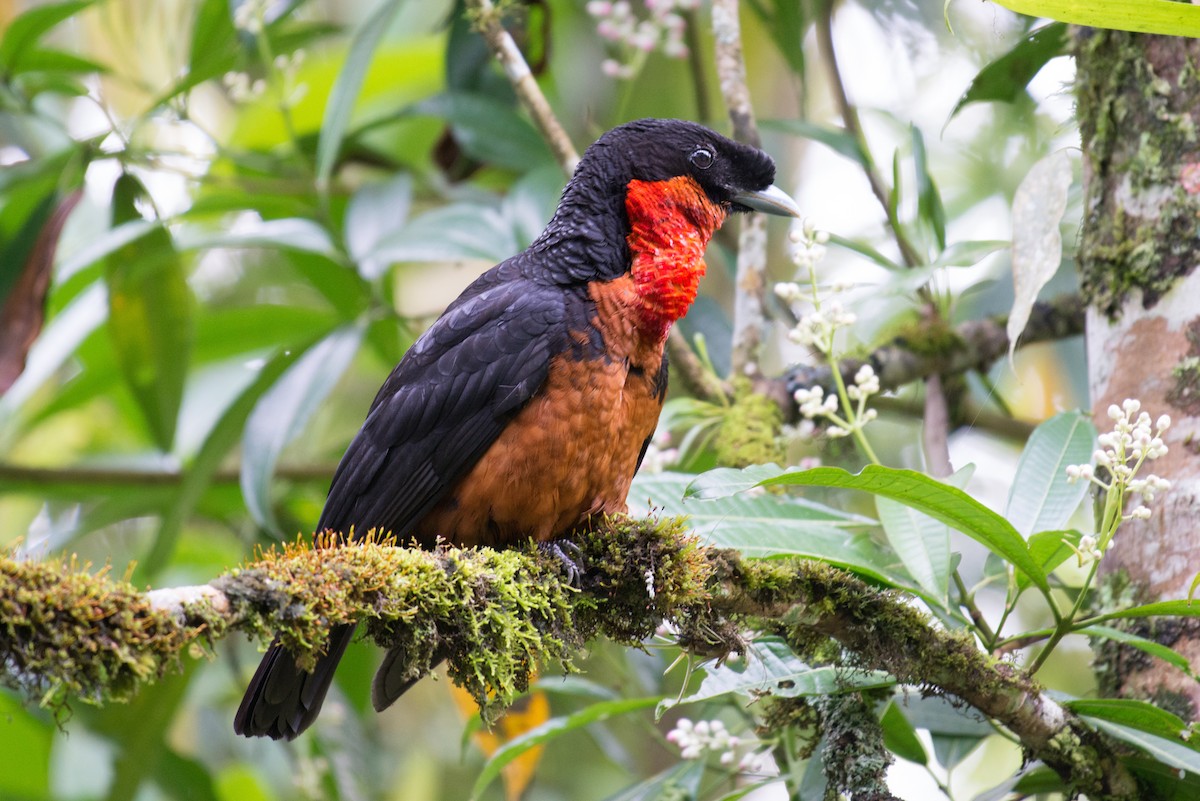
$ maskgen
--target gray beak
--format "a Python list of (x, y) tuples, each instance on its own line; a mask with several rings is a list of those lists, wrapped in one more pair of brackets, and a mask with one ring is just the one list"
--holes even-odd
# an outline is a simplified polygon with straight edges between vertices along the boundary
[(761, 190), (737, 192), (732, 198), (733, 202), (755, 211), (781, 216), (802, 217), (801, 212), (795, 201), (787, 194), (774, 185), (771, 185)]

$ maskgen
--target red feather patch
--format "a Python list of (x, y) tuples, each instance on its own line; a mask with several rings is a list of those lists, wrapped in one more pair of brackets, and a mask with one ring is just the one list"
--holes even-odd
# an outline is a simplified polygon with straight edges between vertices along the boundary
[(687, 175), (661, 181), (631, 181), (627, 187), (626, 208), (631, 227), (627, 240), (632, 256), (632, 277), (642, 306), (640, 326), (646, 332), (665, 338), (671, 324), (686, 314), (697, 294), (699, 281), (706, 271), (703, 255), (710, 238), (727, 216), (727, 210), (710, 200), (696, 181)]

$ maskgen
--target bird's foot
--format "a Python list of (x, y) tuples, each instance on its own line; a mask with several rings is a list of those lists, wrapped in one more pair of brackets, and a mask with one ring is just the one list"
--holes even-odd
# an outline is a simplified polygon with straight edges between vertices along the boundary
[(576, 588), (581, 588), (584, 572), (581, 548), (573, 542), (563, 539), (537, 543), (538, 550), (543, 554), (555, 558), (563, 568), (569, 585)]

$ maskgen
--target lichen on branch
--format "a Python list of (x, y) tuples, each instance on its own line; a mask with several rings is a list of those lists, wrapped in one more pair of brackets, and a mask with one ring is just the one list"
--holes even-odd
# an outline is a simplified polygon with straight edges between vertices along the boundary
[(744, 649), (748, 630), (782, 635), (802, 658), (890, 672), (901, 683), (959, 698), (1016, 734), (1031, 757), (1042, 760), (1075, 786), (1095, 798), (1134, 798), (1132, 780), (1102, 739), (1043, 693), (1029, 676), (979, 650), (971, 638), (943, 630), (896, 592), (878, 588), (828, 564), (798, 559), (746, 560), (735, 552), (702, 545), (683, 520), (613, 518), (571, 538), (583, 573), (573, 585), (560, 559), (531, 545), (516, 550), (403, 548), (371, 536), (353, 542), (322, 537), (314, 547), (299, 543), (270, 551), (204, 586), (145, 592), (72, 561), (33, 563), (0, 556), (0, 680), (53, 707), (77, 698), (94, 703), (125, 699), (178, 663), (185, 649), (206, 645), (235, 629), (278, 638), (306, 664), (324, 649), (331, 625), (365, 620), (367, 637), (384, 647), (401, 646), (413, 676), (429, 670), (433, 659), (445, 658), (452, 678), (474, 696), (489, 717), (525, 688), (538, 663), (557, 663), (566, 670), (586, 642), (599, 636), (637, 647), (667, 621), (682, 648), (700, 657), (719, 659)]

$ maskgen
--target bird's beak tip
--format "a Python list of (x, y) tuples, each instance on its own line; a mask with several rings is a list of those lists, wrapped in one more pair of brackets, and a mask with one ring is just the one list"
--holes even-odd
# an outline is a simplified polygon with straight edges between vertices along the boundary
[(754, 211), (781, 216), (788, 216), (798, 218), (802, 216), (800, 209), (795, 200), (775, 185), (770, 185), (764, 189), (743, 191), (735, 194), (732, 201)]

